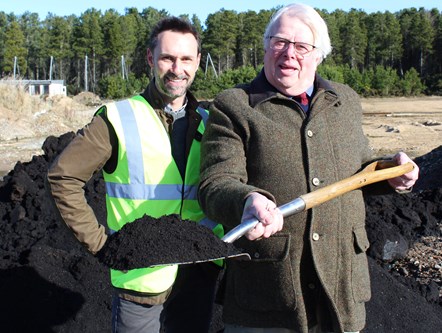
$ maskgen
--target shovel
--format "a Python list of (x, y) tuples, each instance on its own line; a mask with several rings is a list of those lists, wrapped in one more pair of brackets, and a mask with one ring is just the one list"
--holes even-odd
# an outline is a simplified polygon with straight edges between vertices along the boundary
[[(303, 195), (289, 202), (278, 207), (284, 217), (287, 217), (300, 212), (305, 211), (348, 192), (373, 183), (397, 177), (409, 172), (413, 170), (414, 166), (411, 162), (398, 166), (391, 160), (379, 160), (368, 165), (361, 171), (350, 177), (329, 185), (317, 190)], [(236, 227), (229, 231), (222, 239), (223, 242), (231, 243), (238, 239), (251, 230), (260, 222), (253, 218), (244, 221)]]
[[(370, 184), (400, 176), (413, 170), (414, 166), (411, 162), (398, 166), (393, 160), (389, 159), (375, 161), (368, 165), (361, 171), (350, 177), (324, 187), (315, 191), (303, 195), (289, 202), (278, 207), (284, 217), (288, 217), (297, 213), (305, 211), (346, 193)], [(241, 237), (256, 226), (260, 220), (253, 218), (244, 221), (224, 235), (221, 239), (221, 241), (229, 245)], [(249, 253), (229, 253), (222, 257), (184, 262), (176, 263), (180, 264), (198, 263), (229, 258), (251, 260)], [(214, 246), (218, 246), (220, 239), (216, 239)]]
[[(150, 224), (156, 220), (150, 221), (139, 220), (125, 225), (120, 232), (110, 236), (111, 240), (105, 243), (105, 247), (100, 255), (102, 262), (110, 268), (121, 270), (176, 264), (193, 264), (230, 258), (251, 260), (250, 255), (235, 247), (232, 243), (241, 237), (258, 224), (260, 220), (254, 219), (246, 220), (228, 232), (223, 238), (219, 239), (207, 228), (191, 221), (184, 221), (175, 216), (172, 221), (166, 222), (170, 219), (166, 215), (160, 223)], [(403, 175), (413, 170), (414, 166), (411, 162), (397, 167), (392, 160), (379, 160), (368, 165), (361, 171), (350, 177), (303, 195), (289, 202), (278, 207), (284, 217), (304, 211), (351, 191), (373, 183)], [(149, 229), (154, 227), (159, 229)], [(151, 232), (146, 232), (147, 228)]]

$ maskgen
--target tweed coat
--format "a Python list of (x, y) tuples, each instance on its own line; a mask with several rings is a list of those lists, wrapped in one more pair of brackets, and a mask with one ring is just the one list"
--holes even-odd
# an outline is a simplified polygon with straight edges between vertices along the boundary
[[(219, 94), (212, 103), (207, 128), (202, 140), (202, 159), (199, 198), (203, 209), (209, 218), (226, 226), (227, 230), (240, 223), (246, 195), (254, 191), (264, 194), (279, 206), (302, 195), (353, 175), (371, 158), (371, 151), (362, 129), (362, 110), (358, 95), (348, 86), (324, 80), (316, 74), (314, 92), (308, 117), (295, 101), (276, 91), (261, 72), (251, 83), (227, 90)], [(285, 218), (283, 230), (268, 239), (250, 241), (243, 237), (234, 244), (251, 254), (252, 261), (229, 260), (226, 271), (223, 316), (226, 323), (252, 327), (283, 327), (303, 332), (316, 323), (317, 304), (330, 315), (336, 331), (359, 331), (365, 326), (365, 304), (371, 297), (369, 275), (366, 254), (369, 244), (365, 228), (365, 209), (362, 190), (355, 190), (305, 212)]]

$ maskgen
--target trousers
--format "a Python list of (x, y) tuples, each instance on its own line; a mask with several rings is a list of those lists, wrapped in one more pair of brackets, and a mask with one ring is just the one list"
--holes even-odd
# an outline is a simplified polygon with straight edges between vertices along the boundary
[(201, 333), (206, 333), (209, 331), (212, 315), (216, 287), (220, 268), (213, 263), (210, 262), (206, 263), (183, 265), (179, 267), (178, 274), (170, 295), (164, 304), (154, 305), (141, 304), (122, 299), (116, 295), (113, 296), (112, 308), (112, 333), (154, 333), (158, 332), (165, 333), (180, 333), (184, 332)]

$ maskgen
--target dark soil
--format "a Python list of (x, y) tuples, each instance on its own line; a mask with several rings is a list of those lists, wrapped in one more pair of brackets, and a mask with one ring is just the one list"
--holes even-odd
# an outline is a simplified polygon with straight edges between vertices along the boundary
[[(60, 151), (72, 140), (74, 133), (67, 133), (59, 138), (48, 137), (43, 146), (44, 155), (33, 157), (32, 161), (18, 164), (0, 183), (0, 291), (3, 300), (0, 305), (0, 322), (1, 332), (110, 332), (111, 290), (108, 269), (82, 247), (73, 237), (70, 231), (57, 220), (44, 187), (43, 180), (49, 164)], [(363, 333), (400, 332), (442, 332), (442, 303), (437, 294), (442, 284), (437, 276), (424, 283), (408, 270), (396, 268), (406, 256), (407, 250), (426, 236), (436, 240), (442, 237), (441, 223), (442, 217), (442, 146), (432, 152), (416, 159), (421, 169), (421, 179), (411, 194), (366, 197), (367, 215), (367, 229), (372, 246), (369, 251), (369, 260), (372, 283), (372, 299), (367, 305), (367, 326)], [(105, 225), (104, 186), (101, 175), (97, 173), (85, 187), (87, 199), (95, 211), (100, 222)], [(220, 318), (221, 306), (216, 306), (212, 333), (222, 329)]]
[(104, 246), (99, 252), (97, 257), (102, 263), (111, 268), (119, 270), (127, 270), (159, 265), (183, 263), (189, 264), (224, 258), (241, 254), (241, 251), (232, 244), (224, 242), (214, 235), (210, 229), (189, 220), (183, 220), (177, 215), (166, 215), (159, 218), (144, 215), (144, 216), (122, 227), (121, 230), (109, 236)]

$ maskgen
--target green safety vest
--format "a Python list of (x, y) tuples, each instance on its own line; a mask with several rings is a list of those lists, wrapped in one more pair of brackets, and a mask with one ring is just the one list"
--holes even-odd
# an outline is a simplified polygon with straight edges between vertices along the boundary
[[(106, 105), (107, 111), (107, 117), (114, 129), (118, 138), (118, 163), (115, 171), (110, 174), (103, 171), (106, 189), (107, 223), (112, 232), (120, 230), (125, 224), (147, 215), (157, 218), (168, 214), (179, 214), (181, 218), (195, 221), (210, 227), (219, 238), (223, 236), (223, 227), (206, 218), (199, 205), (197, 198), (197, 189), (199, 181), (200, 153), (200, 141), (193, 140), (187, 162), (184, 182), (172, 155), (169, 136), (158, 116), (152, 108), (143, 97), (138, 96), (125, 100)], [(111, 270), (111, 282), (114, 287), (145, 293), (160, 293), (168, 289), (174, 282), (178, 270), (178, 265), (167, 265), (123, 271)], [(197, 111), (202, 117), (203, 121), (199, 124), (198, 132), (203, 134), (208, 116), (208, 111), (198, 107)]]

